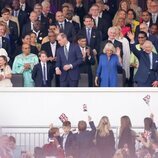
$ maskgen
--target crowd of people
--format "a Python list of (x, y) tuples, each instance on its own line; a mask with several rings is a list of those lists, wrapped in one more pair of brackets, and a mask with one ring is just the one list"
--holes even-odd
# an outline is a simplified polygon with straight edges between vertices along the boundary
[[(67, 120), (63, 121), (61, 129), (51, 124), (51, 125), (48, 131), (48, 142), (42, 146), (35, 146), (33, 154), (29, 151), (21, 151), (20, 146), (17, 146), (15, 137), (11, 136), (4, 135), (0, 136), (0, 157), (3, 158), (158, 158), (158, 135), (156, 125), (154, 122), (153, 114), (150, 115), (152, 116), (144, 118), (144, 131), (139, 133), (133, 130), (131, 121), (129, 117), (125, 115), (120, 118), (119, 134), (117, 139), (110, 124), (109, 118), (106, 116), (101, 117), (97, 127), (89, 115), (87, 120), (81, 120), (79, 121), (76, 129), (71, 127), (71, 122)], [(88, 120), (89, 126), (87, 123)], [(87, 127), (90, 126), (90, 129)]]
[(158, 87), (158, 22), (158, 0), (147, 0), (145, 9), (139, 6), (137, 0), (127, 0), (115, 1), (105, 0), (87, 1), (88, 9), (86, 8), (84, 0), (77, 0), (73, 3), (65, 1), (60, 2), (62, 3), (60, 8), (53, 9), (53, 1), (45, 0), (36, 3), (32, 6), (28, 5), (26, 0), (13, 0), (7, 3), (2, 2), (0, 22), (0, 86), (7, 87), (13, 86), (11, 82), (12, 74), (22, 74), (24, 81), (24, 87), (51, 87), (53, 77), (55, 81), (55, 87), (78, 87), (81, 73), (86, 74), (88, 78), (87, 87), (118, 87), (118, 74), (122, 75), (123, 86), (128, 87)]

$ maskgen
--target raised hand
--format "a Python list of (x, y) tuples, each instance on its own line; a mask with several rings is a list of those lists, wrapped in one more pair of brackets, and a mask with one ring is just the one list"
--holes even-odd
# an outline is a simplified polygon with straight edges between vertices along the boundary
[(134, 43), (134, 33), (130, 32), (128, 32), (127, 35), (132, 43), (133, 41)]

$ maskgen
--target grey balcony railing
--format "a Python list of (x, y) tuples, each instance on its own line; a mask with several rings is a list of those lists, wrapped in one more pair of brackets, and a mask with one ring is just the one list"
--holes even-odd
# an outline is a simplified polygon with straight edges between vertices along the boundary
[[(33, 152), (34, 148), (38, 146), (41, 147), (45, 144), (48, 143), (48, 132), (49, 128), (46, 126), (2, 126), (1, 128), (1, 132), (3, 135), (7, 135), (9, 136), (11, 135), (15, 137), (16, 139), (16, 144), (21, 147), (22, 151), (29, 151)], [(116, 147), (118, 143), (119, 129), (118, 127), (112, 127), (112, 129), (114, 133), (115, 137), (116, 145)], [(133, 127), (133, 130), (137, 132), (141, 132), (143, 131), (143, 127)]]

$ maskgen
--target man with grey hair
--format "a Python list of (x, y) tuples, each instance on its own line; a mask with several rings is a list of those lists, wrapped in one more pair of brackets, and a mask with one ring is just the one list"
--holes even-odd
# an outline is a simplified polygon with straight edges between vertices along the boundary
[(152, 52), (153, 48), (153, 46), (152, 42), (147, 40), (143, 45), (143, 50), (140, 50), (136, 49), (136, 45), (134, 39), (134, 35), (132, 33), (128, 33), (128, 36), (131, 42), (130, 47), (131, 45), (131, 50), (138, 59), (139, 61), (139, 65), (138, 70), (135, 76), (135, 80), (139, 88), (140, 87), (157, 87), (158, 85), (158, 55)]

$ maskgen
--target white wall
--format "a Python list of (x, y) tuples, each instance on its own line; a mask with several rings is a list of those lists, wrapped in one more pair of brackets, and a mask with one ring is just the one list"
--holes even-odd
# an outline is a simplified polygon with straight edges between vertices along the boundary
[[(46, 126), (52, 123), (60, 126), (61, 124), (59, 117), (61, 113), (65, 113), (73, 125), (77, 125), (77, 122), (82, 119), (87, 119), (87, 113), (82, 111), (82, 105), (87, 104), (88, 108), (88, 112), (92, 117), (95, 123), (97, 124), (102, 115), (107, 115), (109, 118), (112, 126), (119, 126), (119, 120), (122, 115), (129, 115), (131, 119), (133, 126), (143, 126), (143, 118), (150, 115), (150, 110), (154, 113), (157, 124), (158, 116), (158, 93), (157, 89), (99, 89), (101, 88), (93, 89), (84, 89), (80, 88), (76, 89), (59, 89), (61, 88), (53, 89), (42, 89), (34, 88), (35, 89), (20, 88), (6, 89), (0, 89), (0, 125), (4, 126), (11, 125), (19, 125), (28, 126), (37, 125)], [(151, 96), (150, 103), (150, 109), (143, 100), (142, 98), (148, 94)]]

